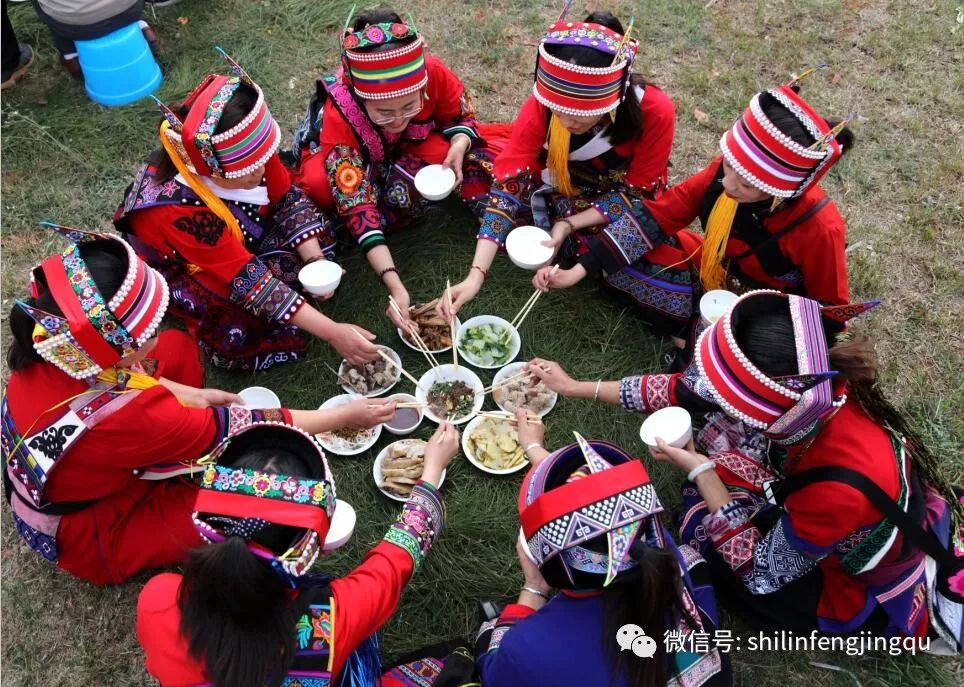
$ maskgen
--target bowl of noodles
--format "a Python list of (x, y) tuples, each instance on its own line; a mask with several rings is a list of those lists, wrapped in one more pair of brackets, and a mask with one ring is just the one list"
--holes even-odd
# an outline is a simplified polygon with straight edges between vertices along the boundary
[[(319, 433), (315, 435), (324, 448), (334, 454), (344, 456), (357, 455), (371, 448), (378, 440), (382, 431), (382, 424), (367, 429), (351, 428), (341, 428)], [(343, 394), (327, 400), (320, 406), (319, 410), (326, 410), (335, 408), (355, 400), (365, 398), (358, 394)]]

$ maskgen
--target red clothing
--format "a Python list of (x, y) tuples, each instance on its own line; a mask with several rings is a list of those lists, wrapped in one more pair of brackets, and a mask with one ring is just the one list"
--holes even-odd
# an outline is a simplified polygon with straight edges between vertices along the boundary
[[(796, 293), (829, 304), (849, 303), (846, 261), (846, 224), (832, 201), (776, 242), (780, 251), (802, 274), (802, 286), (772, 275), (763, 268), (758, 255), (754, 254), (737, 261), (739, 271), (754, 281), (769, 288)], [(688, 232), (680, 232), (705, 213), (705, 199), (710, 188), (719, 177), (722, 160), (721, 155), (699, 172), (669, 189), (659, 199), (643, 201), (662, 231), (678, 237), (684, 254), (689, 255), (702, 239)], [(826, 197), (820, 186), (813, 185), (785, 209), (763, 217), (760, 223), (770, 235), (778, 232)], [(735, 219), (733, 231), (727, 245), (725, 256), (732, 260), (752, 247), (740, 235), (739, 221)], [(699, 265), (702, 253), (698, 252), (692, 258), (693, 264)]]
[[(412, 556), (395, 544), (382, 541), (369, 552), (362, 563), (345, 576), (331, 581), (334, 650), (331, 671), (333, 677), (339, 674), (345, 661), (358, 646), (385, 623), (396, 609), (403, 589), (413, 574), (414, 568)], [(153, 577), (139, 594), (137, 609), (137, 635), (146, 655), (146, 670), (165, 687), (191, 687), (207, 683), (202, 664), (188, 655), (187, 644), (179, 630), (181, 613), (177, 606), (177, 596), (182, 577), (176, 574), (166, 573)]]
[[(98, 584), (121, 582), (142, 569), (179, 562), (188, 549), (201, 543), (190, 518), (197, 486), (180, 478), (157, 482), (139, 479), (140, 470), (154, 465), (201, 458), (223, 436), (229, 425), (226, 409), (185, 407), (168, 389), (159, 385), (132, 394), (129, 402), (78, 438), (49, 475), (45, 495), (51, 503), (96, 501), (82, 510), (62, 517), (56, 531), (57, 565), (73, 574)], [(50, 408), (88, 389), (86, 382), (71, 378), (48, 363), (35, 363), (11, 375), (7, 390), (8, 409), (20, 434), (40, 429), (35, 424)], [(151, 356), (160, 362), (155, 374), (191, 386), (201, 387), (204, 378), (194, 340), (182, 331), (163, 331)]]

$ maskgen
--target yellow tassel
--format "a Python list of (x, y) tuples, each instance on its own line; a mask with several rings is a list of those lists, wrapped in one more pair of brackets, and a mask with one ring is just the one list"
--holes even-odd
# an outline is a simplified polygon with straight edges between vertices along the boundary
[[(160, 137), (162, 145), (178, 171), (198, 197), (202, 200), (207, 207), (225, 223), (230, 234), (244, 244), (244, 235), (237, 220), (222, 200), (195, 174), (189, 169), (168, 133), (171, 125), (165, 120), (160, 126)], [(193, 268), (192, 273), (201, 270), (196, 266), (190, 264), (188, 268)]]
[[(158, 380), (152, 376), (132, 370), (124, 370), (123, 373), (127, 378), (125, 385), (126, 390), (144, 390), (149, 389), (159, 384)], [(101, 371), (97, 376), (97, 380), (112, 385), (118, 384), (118, 371), (115, 367)]]
[(701, 282), (705, 291), (724, 288), (727, 274), (722, 264), (734, 217), (739, 203), (722, 192), (714, 205), (708, 217), (703, 248), (700, 271)]
[(550, 121), (547, 166), (552, 175), (553, 182), (559, 192), (568, 197), (576, 196), (576, 191), (570, 180), (568, 164), (570, 133), (562, 124), (554, 113)]

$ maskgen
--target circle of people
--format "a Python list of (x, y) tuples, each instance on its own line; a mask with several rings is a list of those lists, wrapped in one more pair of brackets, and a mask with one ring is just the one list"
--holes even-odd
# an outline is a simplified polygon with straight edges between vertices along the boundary
[[(261, 88), (224, 52), (228, 74), (210, 74), (181, 102), (162, 105), (159, 146), (131, 183), (113, 219), (122, 237), (50, 224), (70, 245), (32, 270), (29, 292), (11, 311), (10, 377), (1, 410), (8, 497), (19, 535), (51, 564), (97, 585), (120, 583), (142, 570), (183, 563), (183, 574), (161, 573), (147, 582), (137, 604), (137, 630), (149, 671), (164, 687), (298, 685), (591, 685), (730, 684), (728, 657), (714, 646), (702, 652), (656, 644), (652, 661), (620, 650), (617, 631), (628, 624), (652, 638), (718, 630), (717, 598), (756, 628), (928, 639), (955, 653), (962, 643), (959, 497), (941, 478), (937, 459), (875, 385), (872, 343), (846, 332), (846, 322), (875, 304), (849, 304), (843, 219), (818, 182), (854, 143), (846, 122), (824, 119), (799, 94), (804, 75), (753, 96), (704, 168), (676, 185), (667, 185), (675, 115), (671, 98), (631, 70), (639, 47), (631, 28), (606, 11), (552, 24), (539, 41), (532, 92), (511, 124), (480, 124), (459, 77), (426, 48), (416, 28), (387, 9), (348, 18), (337, 72), (319, 78), (285, 163), (279, 153), (281, 134)], [(480, 292), (509, 233), (521, 224), (540, 227), (557, 265), (534, 272), (536, 290), (563, 290), (589, 277), (632, 303), (640, 318), (675, 342), (671, 371), (614, 380), (574, 380), (557, 362), (535, 359), (525, 369), (554, 392), (646, 413), (677, 405), (703, 417), (695, 441), (679, 446), (658, 439), (650, 454), (685, 475), (677, 532), (662, 524), (661, 504), (643, 462), (601, 437), (548, 450), (542, 424), (517, 416), (519, 441), (531, 466), (520, 487), (517, 553), (524, 581), (517, 601), (490, 612), (472, 646), (433, 646), (386, 670), (379, 655), (378, 633), (445, 527), (440, 478), (458, 450), (459, 431), (443, 421), (425, 449), (423, 472), (385, 536), (348, 575), (333, 578), (309, 570), (334, 545), (335, 480), (316, 433), (386, 423), (396, 410), (389, 400), (366, 399), (325, 410), (248, 409), (235, 394), (203, 387), (202, 357), (219, 368), (256, 371), (302, 359), (311, 337), (321, 338), (353, 365), (377, 359), (375, 336), (355, 324), (333, 321), (303, 295), (297, 274), (305, 265), (334, 259), (336, 230), (353, 237), (396, 304), (385, 313), (399, 328), (412, 329), (409, 292), (391, 257), (390, 237), (427, 207), (413, 180), (427, 164), (451, 169), (462, 199), (480, 218), (474, 257), (463, 278), (438, 300), (438, 315), (448, 322)], [(714, 288), (740, 295), (715, 322), (701, 319), (695, 303)], [(181, 318), (187, 329), (157, 332), (166, 312)]]

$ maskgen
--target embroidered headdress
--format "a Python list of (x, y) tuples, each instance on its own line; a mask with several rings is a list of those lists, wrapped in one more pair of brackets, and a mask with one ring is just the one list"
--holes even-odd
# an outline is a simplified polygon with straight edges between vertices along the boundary
[[(364, 99), (381, 100), (404, 96), (419, 91), (428, 83), (423, 40), (414, 27), (400, 22), (387, 22), (371, 24), (357, 32), (349, 27), (354, 11), (354, 6), (343, 31), (343, 64), (345, 73), (349, 78), (355, 93)], [(383, 50), (378, 46), (394, 46)]]
[[(746, 293), (736, 301), (732, 309), (702, 333), (696, 346), (695, 357), (700, 374), (708, 383), (709, 390), (714, 399), (728, 414), (764, 432), (772, 440), (781, 443), (795, 443), (809, 434), (819, 421), (844, 402), (845, 397), (835, 398), (830, 378), (837, 373), (831, 370), (825, 328), (842, 330), (846, 321), (874, 307), (879, 301), (843, 306), (823, 306), (811, 299), (768, 290), (759, 290)], [(780, 377), (770, 377), (757, 368), (740, 349), (736, 340), (737, 328), (741, 321), (788, 308), (793, 327), (798, 373)]]
[[(34, 348), (42, 358), (74, 378), (86, 379), (112, 367), (124, 357), (136, 351), (155, 334), (168, 306), (168, 286), (163, 276), (140, 259), (130, 245), (115, 235), (93, 232), (42, 222), (42, 226), (52, 229), (71, 241), (71, 245), (60, 254), (47, 258), (31, 272), (31, 294), (37, 297), (39, 284), (44, 283), (63, 315), (52, 314), (18, 301), (17, 305), (35, 321)], [(94, 241), (111, 241), (121, 245), (127, 258), (127, 272), (119, 289), (108, 301), (100, 292), (81, 254), (81, 246)]]
[[(218, 543), (231, 536), (241, 536), (250, 551), (290, 576), (299, 577), (309, 570), (323, 549), (335, 511), (336, 498), (334, 481), (322, 448), (315, 438), (295, 427), (276, 422), (256, 422), (229, 436), (200, 462), (206, 464), (200, 489), (196, 498), (193, 519), (198, 532), (208, 543)], [(283, 449), (301, 457), (306, 475), (296, 476), (235, 467), (238, 458), (253, 448)], [(252, 540), (253, 535), (269, 525), (293, 527), (298, 533), (286, 551), (272, 551)]]
[[(522, 484), (518, 504), (524, 544), (533, 561), (545, 571), (546, 566), (561, 566), (571, 584), (577, 571), (600, 574), (604, 577), (603, 586), (610, 584), (620, 572), (634, 566), (629, 554), (645, 520), (663, 510), (644, 465), (613, 444), (599, 441), (588, 442), (576, 433), (577, 443), (553, 452), (529, 472)], [(608, 546), (605, 554), (585, 548), (581, 544), (605, 535)]]

